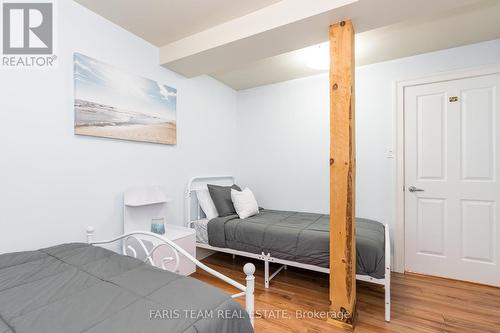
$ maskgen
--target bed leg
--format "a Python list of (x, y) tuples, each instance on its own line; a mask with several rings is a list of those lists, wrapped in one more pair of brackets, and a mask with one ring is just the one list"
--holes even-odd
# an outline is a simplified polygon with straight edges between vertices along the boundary
[(235, 260), (236, 256), (235, 254), (232, 254), (232, 260)]
[(254, 326), (254, 299), (255, 279), (254, 275), (255, 271), (255, 266), (251, 263), (246, 263), (243, 269), (246, 275), (246, 277), (245, 308), (250, 317), (251, 324)]
[(287, 269), (287, 265), (284, 265), (284, 269), (286, 272)]
[(386, 268), (385, 283), (384, 290), (385, 288), (385, 321), (390, 322), (391, 318), (391, 289), (390, 291), (391, 286), (390, 279), (391, 279), (391, 275), (390, 268)]
[(88, 226), (86, 230), (87, 238), (87, 242), (88, 244), (92, 244), (93, 240), (94, 231), (95, 231), (93, 227), (92, 226)]
[(385, 291), (385, 321), (389, 322), (391, 317), (391, 289), (390, 291), (391, 285), (391, 246), (390, 231), (389, 227), (386, 223), (384, 226), (385, 240), (385, 283), (384, 287)]
[(269, 287), (269, 256), (267, 255), (265, 256), (264, 257), (264, 270), (265, 288), (268, 289)]

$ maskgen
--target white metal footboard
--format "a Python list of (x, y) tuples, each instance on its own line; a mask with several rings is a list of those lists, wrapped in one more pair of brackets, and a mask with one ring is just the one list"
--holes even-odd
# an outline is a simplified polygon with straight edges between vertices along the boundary
[[(87, 243), (93, 245), (98, 245), (109, 244), (121, 240), (135, 239), (140, 244), (141, 248), (145, 251), (146, 255), (144, 262), (148, 262), (155, 267), (152, 257), (158, 246), (154, 246), (149, 252), (146, 247), (141, 238), (135, 237), (139, 235), (154, 237), (174, 250), (174, 258), (165, 258), (161, 261), (163, 265), (165, 259), (171, 260), (175, 260), (175, 271), (178, 267), (180, 262), (179, 254), (181, 254), (208, 273), (218, 278), (240, 290), (242, 292), (232, 295), (232, 298), (236, 298), (245, 296), (245, 309), (249, 314), (252, 326), (254, 325), (254, 301), (255, 279), (254, 275), (255, 271), (255, 266), (251, 263), (245, 264), (243, 270), (246, 275), (246, 286), (243, 285), (200, 262), (186, 251), (170, 240), (152, 232), (138, 231), (131, 232), (117, 237), (110, 240), (102, 241), (97, 242), (93, 241), (95, 231), (93, 227), (87, 227)], [(132, 256), (137, 258), (137, 254), (133, 247), (128, 247), (132, 254)]]

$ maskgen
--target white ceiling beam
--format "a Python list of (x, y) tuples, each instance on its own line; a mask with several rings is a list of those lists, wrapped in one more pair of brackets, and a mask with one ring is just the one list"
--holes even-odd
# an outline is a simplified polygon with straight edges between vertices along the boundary
[(351, 18), (358, 33), (398, 23), (403, 21), (483, 2), (486, 0), (318, 0), (283, 0), (279, 2), (246, 15), (169, 44), (160, 48), (160, 61), (161, 65), (187, 77), (192, 77), (204, 74), (217, 74), (236, 70), (260, 60), (323, 42), (328, 39), (328, 28), (331, 23)]
[[(443, 13), (439, 12), (427, 17), (406, 21), (361, 33), (356, 35), (356, 65), (360, 66), (465, 45), (500, 38), (500, 2), (496, 0), (479, 3), (471, 6), (462, 7)], [(308, 67), (306, 63), (309, 54), (306, 48), (259, 60), (235, 70), (212, 74), (213, 77), (236, 90), (241, 90), (278, 82), (290, 80), (327, 72), (327, 69), (321, 70)], [(326, 47), (324, 56), (328, 56), (328, 47)]]
[[(210, 52), (220, 48), (230, 47), (240, 49), (250, 46), (256, 41), (263, 38), (264, 33), (273, 31), (277, 32), (285, 27), (331, 11), (356, 2), (360, 0), (316, 0), (312, 1), (296, 0), (283, 0), (277, 3), (230, 21), (166, 45), (160, 48), (160, 61), (162, 65), (189, 77), (221, 70), (232, 63), (227, 61), (227, 57), (217, 60), (218, 51), (211, 57)], [(274, 55), (293, 49), (279, 44), (291, 44), (289, 43), (280, 43), (280, 38), (273, 41), (275, 51)], [(208, 52), (207, 61), (197, 62), (185, 61), (186, 58), (193, 57), (205, 56)], [(248, 49), (248, 54), (249, 61), (256, 56), (256, 50)], [(293, 38), (293, 35), (281, 35), (285, 39)], [(239, 42), (239, 46), (234, 44)], [(314, 44), (313, 40), (310, 44)]]

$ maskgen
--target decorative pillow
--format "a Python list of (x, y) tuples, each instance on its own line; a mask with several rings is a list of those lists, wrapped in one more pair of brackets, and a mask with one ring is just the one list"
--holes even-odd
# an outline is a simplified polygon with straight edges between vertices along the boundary
[(219, 216), (217, 212), (216, 208), (207, 188), (203, 188), (205, 189), (197, 189), (196, 191), (196, 195), (199, 203), (201, 207), (207, 218), (208, 219), (210, 220)]
[(240, 187), (236, 185), (228, 186), (221, 186), (209, 184), (208, 183), (207, 187), (213, 202), (215, 206), (219, 216), (223, 217), (226, 216), (236, 214), (234, 206), (231, 199), (231, 188), (236, 190), (241, 191)]
[(238, 215), (240, 219), (244, 219), (259, 214), (259, 208), (257, 203), (255, 197), (252, 192), (249, 188), (245, 188), (243, 191), (239, 191), (232, 189), (231, 192), (231, 197), (235, 208)]

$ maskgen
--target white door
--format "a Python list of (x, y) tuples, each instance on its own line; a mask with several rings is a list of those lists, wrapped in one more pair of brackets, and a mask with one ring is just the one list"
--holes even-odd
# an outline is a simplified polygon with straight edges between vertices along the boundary
[(500, 286), (500, 178), (500, 74), (410, 87), (405, 89), (405, 267), (407, 271)]

